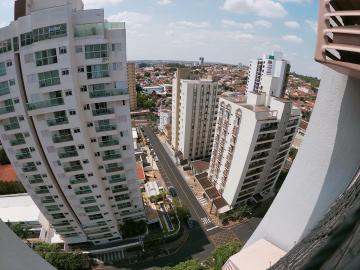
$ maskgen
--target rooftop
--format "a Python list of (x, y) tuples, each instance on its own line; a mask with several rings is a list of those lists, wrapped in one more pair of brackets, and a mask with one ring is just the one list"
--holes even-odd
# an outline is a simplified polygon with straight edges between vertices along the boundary
[(38, 222), (40, 211), (31, 198), (27, 193), (22, 194), (6, 195), (0, 196), (0, 218), (5, 222)]
[(143, 181), (145, 180), (145, 175), (144, 170), (142, 164), (142, 163), (143, 162), (139, 161), (136, 163), (137, 167), (137, 174), (138, 180)]
[(0, 181), (9, 182), (15, 182), (16, 180), (16, 173), (12, 165), (0, 165)]

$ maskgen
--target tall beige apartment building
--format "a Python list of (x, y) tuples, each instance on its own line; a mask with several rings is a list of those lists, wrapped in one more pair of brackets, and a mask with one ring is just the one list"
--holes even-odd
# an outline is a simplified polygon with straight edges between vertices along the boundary
[(133, 111), (137, 109), (137, 99), (136, 84), (135, 63), (129, 63), (127, 64), (128, 76), (128, 86), (129, 96), (130, 106), (130, 110)]

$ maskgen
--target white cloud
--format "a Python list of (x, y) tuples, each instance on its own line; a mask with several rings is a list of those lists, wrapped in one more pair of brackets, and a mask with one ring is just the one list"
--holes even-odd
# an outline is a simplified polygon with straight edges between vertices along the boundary
[(250, 23), (246, 23), (236, 22), (232, 20), (222, 20), (222, 25), (225, 27), (229, 27), (240, 28), (246, 30), (252, 29), (253, 27), (254, 26)]
[(204, 28), (209, 27), (210, 24), (208, 22), (204, 21), (199, 22), (185, 21), (176, 21), (178, 22), (173, 22), (169, 23), (169, 26), (175, 28), (173, 27), (180, 28)]
[(281, 3), (270, 0), (225, 0), (223, 8), (228, 11), (240, 13), (253, 13), (259, 16), (264, 17), (273, 18), (280, 17), (284, 17), (287, 13), (287, 12)]
[(295, 35), (286, 35), (282, 37), (282, 40), (292, 43), (296, 43), (298, 44), (303, 43), (303, 39)]
[(300, 24), (298, 22), (294, 21), (287, 21), (283, 23), (285, 24), (284, 25), (289, 28), (299, 28), (300, 26)]
[(173, 3), (173, 0), (159, 0), (156, 2), (160, 5), (167, 5)]
[(255, 24), (253, 25), (262, 27), (267, 28), (271, 28), (272, 26), (272, 22), (264, 20), (258, 20), (253, 23)]
[(307, 20), (305, 20), (305, 22), (309, 27), (312, 31), (316, 33), (317, 31), (318, 24), (317, 21)]
[(4, 27), (8, 25), (5, 21), (1, 21), (0, 24), (0, 28)]
[(128, 29), (135, 28), (139, 28), (143, 26), (145, 24), (151, 21), (152, 17), (149, 15), (141, 13), (135, 12), (126, 11), (110, 16), (107, 18), (109, 21), (118, 22), (125, 22)]
[(85, 8), (89, 9), (94, 8), (104, 8), (106, 6), (111, 5), (115, 5), (123, 2), (125, 0), (83, 0), (84, 4), (85, 4)]
[(279, 2), (286, 3), (296, 3), (301, 4), (305, 3), (309, 3), (313, 0), (278, 0)]

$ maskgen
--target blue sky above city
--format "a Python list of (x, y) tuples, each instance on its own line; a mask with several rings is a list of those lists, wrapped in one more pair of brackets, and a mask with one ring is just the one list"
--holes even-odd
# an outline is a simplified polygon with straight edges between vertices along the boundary
[[(236, 64), (240, 62), (247, 65), (250, 59), (260, 57), (265, 53), (269, 53), (275, 50), (284, 51), (285, 57), (292, 63), (292, 70), (303, 74), (319, 76), (321, 67), (313, 61), (316, 34), (317, 0), (83, 0), (86, 8), (104, 8), (106, 18), (111, 21), (123, 21), (127, 22), (128, 54), (128, 60), (135, 60), (145, 59), (154, 60), (195, 60), (204, 55), (206, 61)], [(0, 6), (0, 26), (7, 25), (12, 19), (12, 10), (13, 0), (2, 0)]]

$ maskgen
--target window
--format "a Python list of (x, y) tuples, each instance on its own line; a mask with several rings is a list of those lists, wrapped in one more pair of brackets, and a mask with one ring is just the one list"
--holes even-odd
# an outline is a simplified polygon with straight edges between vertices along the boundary
[(15, 85), (15, 81), (16, 80), (13, 79), (9, 80), (9, 84), (10, 86), (14, 86)]
[(84, 207), (85, 212), (87, 213), (96, 212), (100, 211), (100, 208), (97, 206), (87, 206), (89, 207)]
[(117, 63), (113, 63), (113, 68), (114, 72), (116, 70), (122, 70), (122, 63), (120, 62), (115, 62)]
[(57, 63), (57, 60), (56, 49), (48, 49), (50, 50), (46, 50), (35, 52), (36, 67), (37, 66), (42, 66)]
[(25, 33), (20, 35), (20, 42), (22, 47), (25, 46), (30, 45), (33, 43), (45, 40), (57, 38), (66, 36), (67, 35), (66, 24), (57, 24), (59, 25), (54, 25), (35, 29), (31, 32)]
[(52, 214), (53, 219), (61, 219), (65, 218), (64, 214), (60, 213), (56, 213), (58, 214)]
[(69, 75), (69, 69), (62, 69), (61, 71), (63, 76)]
[(99, 78), (110, 77), (109, 68), (108, 64), (100, 64), (96, 65), (86, 66), (87, 74), (87, 79), (94, 79)]
[(85, 70), (83, 66), (79, 66), (81, 67), (78, 67), (78, 71), (79, 73), (83, 73)]
[(67, 47), (65, 46), (61, 46), (63, 47), (59, 47), (59, 54), (66, 54), (67, 52)]
[(10, 93), (9, 82), (7, 81), (3, 81), (5, 82), (0, 82), (0, 96), (3, 95), (8, 94)]
[(121, 51), (122, 49), (121, 43), (114, 43), (116, 44), (112, 44), (112, 51)]
[(6, 71), (6, 67), (4, 62), (1, 62), (0, 65), (0, 76), (3, 76), (7, 74)]
[(18, 51), (19, 49), (19, 41), (18, 37), (14, 37), (13, 40), (14, 51)]
[(90, 215), (88, 216), (90, 220), (94, 220), (101, 219), (103, 218), (102, 214), (97, 214), (93, 215)]
[(6, 66), (9, 67), (13, 66), (12, 65), (12, 60), (7, 60), (6, 62)]
[(74, 133), (79, 133), (80, 131), (79, 127), (78, 129), (77, 127), (75, 130), (74, 128)]
[(93, 45), (85, 45), (85, 59), (103, 58), (108, 57), (108, 48), (107, 44), (95, 44)]
[(126, 148), (128, 147), (124, 146), (122, 147), (123, 151), (126, 151), (128, 149)]
[(77, 147), (81, 150), (85, 148), (84, 145), (80, 145)]
[(76, 46), (75, 49), (76, 53), (82, 53), (83, 52), (83, 48), (80, 44), (79, 46)]
[(68, 96), (72, 96), (72, 91), (70, 90), (65, 90), (65, 95)]
[(93, 123), (92, 122), (88, 122), (90, 123), (87, 123), (87, 127), (93, 127)]
[(74, 110), (69, 110), (69, 114), (72, 115), (76, 115), (76, 111)]
[(12, 48), (11, 39), (6, 39), (8, 40), (0, 41), (0, 54), (8, 52), (12, 50)]
[(38, 74), (39, 84), (39, 86), (40, 88), (49, 86), (56, 85), (60, 84), (59, 71), (57, 70), (53, 70), (55, 71), (51, 71), (40, 73)]

